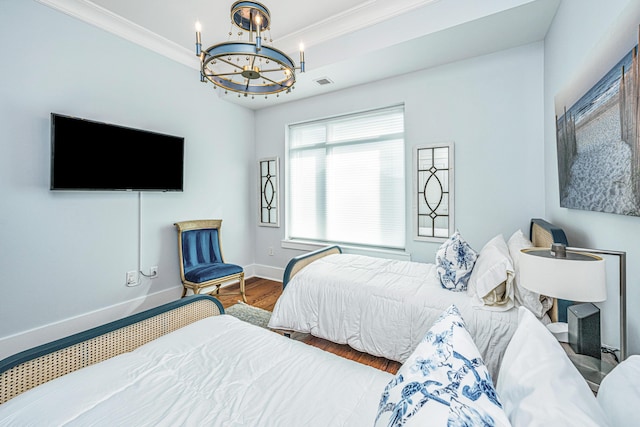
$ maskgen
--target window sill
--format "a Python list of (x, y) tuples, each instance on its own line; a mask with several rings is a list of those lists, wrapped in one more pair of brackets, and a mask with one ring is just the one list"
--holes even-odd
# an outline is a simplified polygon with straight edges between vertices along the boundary
[(291, 249), (311, 251), (335, 244), (339, 246), (343, 251), (345, 253), (352, 254), (356, 254), (382, 258), (394, 259), (407, 261), (411, 261), (411, 254), (401, 249), (376, 248), (351, 245), (347, 245), (327, 242), (328, 243), (322, 243), (310, 241), (298, 240), (281, 240), (281, 248)]

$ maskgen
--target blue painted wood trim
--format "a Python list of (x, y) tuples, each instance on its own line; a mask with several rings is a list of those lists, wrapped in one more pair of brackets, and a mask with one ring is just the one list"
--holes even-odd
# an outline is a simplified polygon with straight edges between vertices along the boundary
[(568, 246), (568, 241), (564, 232), (561, 228), (550, 223), (545, 220), (539, 218), (535, 218), (531, 220), (530, 229), (530, 239), (532, 236), (532, 231), (534, 224), (536, 224), (550, 233), (555, 243), (561, 243)]
[(341, 253), (343, 252), (341, 248), (337, 245), (331, 245), (333, 246), (324, 247), (308, 253), (292, 258), (287, 265), (284, 272), (283, 279), (283, 290), (291, 279), (291, 273), (294, 267), (297, 262), (324, 252), (329, 250), (336, 249)]
[(136, 323), (146, 319), (202, 299), (208, 299), (214, 302), (219, 308), (221, 313), (224, 313), (224, 309), (221, 303), (214, 297), (207, 295), (192, 295), (142, 312), (75, 334), (23, 351), (0, 361), (0, 374), (20, 364), (28, 361), (73, 345), (78, 343)]

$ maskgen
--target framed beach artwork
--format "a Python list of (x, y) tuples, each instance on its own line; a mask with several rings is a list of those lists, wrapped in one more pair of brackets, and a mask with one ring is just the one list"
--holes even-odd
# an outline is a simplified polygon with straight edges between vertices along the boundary
[(556, 96), (556, 133), (558, 164), (560, 207), (636, 216), (640, 216), (640, 135), (637, 128), (640, 118), (640, 70), (637, 41), (640, 34), (636, 23), (631, 35), (632, 47), (627, 47), (615, 58), (611, 52), (621, 51), (621, 45), (629, 44), (629, 34), (625, 43), (618, 40), (602, 44), (601, 52), (591, 60), (591, 66), (584, 67), (568, 88)]

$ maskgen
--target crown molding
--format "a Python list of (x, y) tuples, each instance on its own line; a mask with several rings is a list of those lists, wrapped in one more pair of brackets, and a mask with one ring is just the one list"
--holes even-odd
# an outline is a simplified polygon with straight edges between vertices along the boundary
[[(280, 50), (287, 52), (293, 52), (297, 51), (299, 43), (304, 40), (305, 47), (310, 47), (345, 35), (379, 23), (440, 0), (405, 0), (400, 2), (402, 6), (398, 6), (398, 2), (380, 2), (376, 0), (368, 0), (349, 9), (324, 19), (304, 28), (279, 37), (273, 41), (278, 44)], [(369, 7), (374, 5), (377, 7)]]
[[(200, 69), (199, 61), (192, 51), (88, 0), (35, 0), (40, 3), (148, 49), (196, 70)], [(391, 4), (379, 3), (375, 0), (367, 0), (347, 10), (322, 20), (304, 29), (290, 33), (274, 40), (284, 52), (297, 52), (300, 41), (304, 39), (305, 46), (310, 47), (378, 23), (439, 0), (405, 0), (401, 2), (401, 6)]]
[(193, 52), (153, 32), (87, 0), (35, 0), (40, 3), (125, 39), (196, 70), (200, 69), (198, 60)]

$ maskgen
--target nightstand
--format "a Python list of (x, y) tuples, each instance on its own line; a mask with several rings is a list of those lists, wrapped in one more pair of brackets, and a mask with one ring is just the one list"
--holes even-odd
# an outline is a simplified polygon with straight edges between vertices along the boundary
[(601, 382), (606, 375), (614, 368), (617, 363), (613, 357), (607, 353), (602, 353), (602, 359), (598, 359), (594, 357), (575, 353), (569, 344), (561, 342), (560, 343), (567, 354), (569, 358), (588, 384), (594, 394), (597, 394)]

